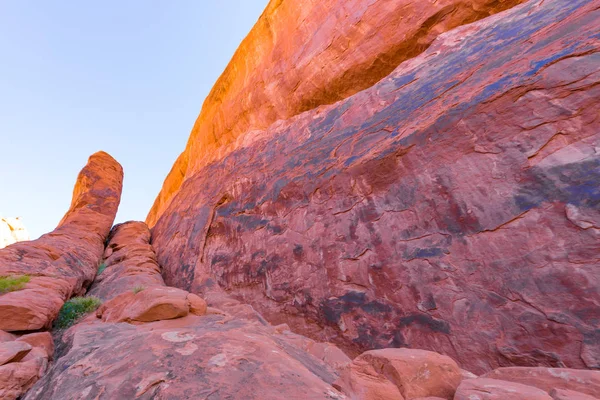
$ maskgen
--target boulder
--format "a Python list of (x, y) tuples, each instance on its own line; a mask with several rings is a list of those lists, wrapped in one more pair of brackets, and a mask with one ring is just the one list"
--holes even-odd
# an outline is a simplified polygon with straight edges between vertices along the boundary
[(121, 167), (108, 153), (98, 152), (90, 157), (87, 164), (79, 174), (75, 185), (71, 206), (55, 230), (33, 241), (20, 242), (0, 250), (0, 277), (31, 276), (23, 288), (0, 295), (0, 329), (7, 331), (31, 331), (49, 327), (65, 301), (71, 297), (84, 293), (87, 287), (94, 279), (100, 259), (104, 251), (104, 243), (115, 218), (121, 195), (123, 172)]
[(21, 362), (15, 362), (0, 366), (0, 398), (4, 400), (14, 400), (20, 398), (44, 373), (47, 367), (47, 361), (40, 357)]
[(12, 342), (8, 342), (0, 343), (0, 366), (10, 363), (15, 362), (21, 361), (31, 350), (32, 346), (28, 344), (23, 342), (14, 341)]
[(355, 360), (344, 368), (341, 372), (340, 378), (332, 385), (345, 394), (351, 399), (356, 400), (402, 400), (406, 399), (402, 395), (400, 389), (383, 374), (377, 371), (374, 366), (364, 360)]
[[(426, 349), (450, 356), (464, 368), (478, 375), (508, 365), (580, 368), (600, 368), (597, 255), (600, 251), (596, 184), (600, 179), (600, 132), (598, 12), (593, 0), (549, 0), (527, 2), (473, 23), (448, 30), (452, 12), (462, 13), (463, 6), (449, 2), (380, 1), (272, 2), (208, 98), (183, 155), (179, 158), (147, 220), (152, 229), (152, 241), (166, 283), (203, 296), (218, 286), (275, 324), (287, 323), (293, 331), (321, 342), (333, 342), (352, 357), (372, 348), (406, 347)], [(373, 68), (385, 59), (387, 45), (404, 55), (373, 82), (359, 79), (352, 72)], [(515, 2), (467, 2), (482, 13), (466, 18), (470, 22)], [(404, 53), (404, 39), (417, 36), (424, 41), (419, 52)]]
[(97, 311), (97, 316), (102, 318), (104, 322), (147, 322), (171, 319), (182, 317), (188, 314), (190, 307), (187, 298), (189, 292), (174, 288), (156, 286), (154, 287), (145, 288), (137, 293), (132, 291), (123, 293), (115, 297), (101, 306)]
[(27, 343), (34, 348), (38, 348), (42, 349), (46, 352), (48, 360), (52, 360), (54, 352), (54, 341), (52, 335), (48, 332), (35, 332), (37, 333), (26, 334), (18, 338), (17, 341)]
[(534, 387), (512, 382), (503, 381), (494, 379), (480, 378), (476, 379), (471, 379), (463, 381), (457, 389), (454, 400), (544, 400), (552, 400), (549, 394), (544, 391)]
[(484, 375), (483, 377), (487, 378), (520, 383), (536, 387), (550, 393), (554, 389), (561, 389), (579, 392), (600, 398), (600, 371), (559, 368), (547, 368), (539, 367), (535, 368), (515, 367), (506, 367), (504, 368), (499, 368)]
[[(430, 396), (443, 398), (451, 400), (462, 379), (461, 371), (457, 364), (449, 357), (432, 352), (413, 349), (389, 349), (374, 350), (363, 353), (352, 362), (358, 364), (358, 371), (375, 371), (394, 384), (405, 399), (411, 399)], [(347, 370), (351, 373), (348, 381), (353, 381), (352, 389), (355, 394), (363, 382), (368, 382), (371, 387), (376, 386), (368, 380), (353, 380), (354, 376), (361, 376), (354, 373), (355, 369), (351, 368)], [(343, 373), (341, 380), (347, 379)], [(365, 367), (365, 363), (371, 366), (372, 368)]]

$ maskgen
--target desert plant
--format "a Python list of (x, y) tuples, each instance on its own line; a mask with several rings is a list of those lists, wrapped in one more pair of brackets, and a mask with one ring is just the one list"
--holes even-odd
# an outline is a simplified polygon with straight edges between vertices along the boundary
[(145, 287), (141, 285), (137, 285), (139, 286), (136, 286), (132, 289), (134, 294), (136, 294), (144, 290), (145, 288)]
[(97, 271), (97, 275), (101, 274), (106, 268), (107, 267), (106, 262), (105, 264), (104, 262), (100, 264)]
[(87, 297), (75, 297), (64, 303), (64, 304), (60, 311), (57, 319), (55, 323), (58, 328), (63, 329), (70, 327), (87, 314), (96, 310), (102, 303), (100, 299), (94, 296), (89, 296)]
[(30, 275), (21, 275), (19, 276), (13, 275), (11, 276), (0, 277), (0, 294), (2, 294), (22, 289), (30, 280)]

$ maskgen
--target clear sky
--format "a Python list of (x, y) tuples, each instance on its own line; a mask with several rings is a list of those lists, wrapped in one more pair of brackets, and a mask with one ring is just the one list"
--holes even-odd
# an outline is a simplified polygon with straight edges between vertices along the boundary
[(68, 209), (77, 173), (85, 164), (89, 155), (99, 150), (107, 151), (123, 165), (125, 172), (123, 196), (116, 222), (144, 219), (175, 159), (184, 148), (191, 129), (206, 96), (239, 45), (267, 5), (268, 0), (126, 0), (83, 1), (77, 0), (1, 0), (0, 5), (0, 215), (7, 217), (21, 216), (33, 239), (53, 229)]

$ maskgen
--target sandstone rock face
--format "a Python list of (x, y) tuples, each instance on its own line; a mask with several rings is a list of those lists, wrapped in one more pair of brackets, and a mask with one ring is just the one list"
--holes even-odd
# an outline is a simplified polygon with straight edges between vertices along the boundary
[(224, 316), (213, 315), (200, 317), (189, 314), (187, 317), (138, 325), (96, 322), (76, 325), (67, 334), (67, 353), (58, 358), (55, 365), (28, 393), (23, 399), (54, 399), (58, 400), (106, 398), (111, 399), (211, 399), (325, 399), (329, 400), (346, 398), (329, 385), (337, 376), (320, 361), (271, 333), (268, 328), (239, 319), (223, 323)]
[(124, 293), (114, 298), (100, 307), (97, 314), (103, 321), (114, 322), (128, 322), (132, 321), (143, 322), (149, 322), (184, 317), (189, 313), (190, 305), (187, 299), (189, 293), (178, 288), (158, 287), (150, 287), (137, 293), (131, 292)]
[(11, 342), (0, 343), (0, 365), (4, 365), (12, 362), (16, 362), (20, 361), (31, 351), (32, 347), (28, 343), (20, 342), (13, 341)]
[(534, 387), (524, 385), (516, 383), (496, 380), (492, 379), (478, 378), (479, 379), (468, 380), (464, 381), (459, 387), (454, 398), (456, 400), (547, 400), (553, 400), (548, 393)]
[(74, 190), (71, 206), (56, 229), (34, 241), (17, 243), (0, 250), (0, 276), (5, 277), (30, 275), (30, 280), (23, 289), (0, 295), (0, 329), (7, 331), (23, 331), (36, 330), (49, 327), (65, 300), (75, 295), (84, 293), (88, 285), (93, 281), (104, 250), (104, 242), (112, 226), (120, 200), (123, 174), (121, 166), (110, 156), (102, 151), (91, 156), (87, 164), (79, 174)]
[(29, 241), (29, 234), (22, 221), (20, 217), (14, 218), (8, 218), (0, 217), (0, 249), (17, 242), (25, 241)]
[(34, 332), (36, 333), (26, 334), (18, 338), (17, 341), (26, 343), (30, 345), (34, 348), (38, 348), (43, 350), (47, 353), (47, 358), (52, 359), (54, 352), (54, 344), (52, 336), (49, 332)]
[(513, 367), (509, 368), (500, 368), (485, 375), (482, 377), (493, 379), (520, 383), (536, 387), (549, 392), (555, 389), (561, 389), (579, 392), (600, 398), (600, 371), (580, 370), (556, 368), (526, 368)]
[(461, 371), (455, 361), (448, 357), (432, 352), (413, 349), (384, 349), (364, 352), (345, 368), (336, 384), (339, 389), (352, 398), (361, 399), (412, 399), (428, 397), (437, 397), (452, 400), (457, 388), (462, 380)]
[[(106, 269), (99, 275), (104, 277), (94, 282), (90, 290), (108, 300), (98, 309), (99, 320), (94, 314), (82, 320), (63, 334), (54, 365), (49, 371), (24, 398), (65, 400), (101, 398), (114, 399), (180, 399), (225, 398), (264, 399), (345, 399), (331, 384), (337, 377), (337, 371), (326, 362), (304, 350), (304, 342), (291, 333), (278, 333), (276, 329), (258, 320), (241, 319), (222, 312), (207, 314), (207, 304), (202, 298), (179, 289), (164, 286), (152, 247), (148, 245), (149, 233), (144, 223), (130, 222), (113, 227), (105, 254)], [(151, 285), (142, 288), (140, 282)], [(302, 345), (296, 345), (290, 336)]]
[(183, 183), (211, 161), (223, 158), (227, 153), (227, 147), (244, 138), (249, 131), (265, 129), (278, 120), (284, 120), (321, 105), (334, 103), (371, 86), (389, 74), (402, 62), (422, 52), (441, 33), (460, 25), (478, 20), (518, 4), (525, 0), (472, 0), (468, 2), (453, 0), (422, 1), (406, 0), (390, 0), (383, 2), (368, 0), (315, 0), (295, 1), (271, 0), (262, 16), (242, 44), (206, 99), (185, 150), (176, 161), (147, 219), (149, 226), (154, 225)]
[[(25, 335), (16, 340), (8, 341), (0, 343), (0, 398), (4, 400), (15, 400), (25, 393), (46, 371), (48, 364), (47, 344), (40, 344), (40, 339), (45, 334), (31, 334), (39, 336), (33, 340), (34, 343), (30, 344), (28, 339), (32, 339), (31, 335)], [(22, 341), (21, 338), (27, 338)]]
[(88, 294), (96, 296), (103, 300), (109, 300), (121, 294), (131, 292), (136, 288), (140, 289), (156, 286), (165, 286), (161, 273), (161, 269), (156, 260), (156, 255), (150, 243), (150, 231), (144, 222), (130, 221), (122, 224), (118, 224), (111, 230), (101, 266), (101, 270)]
[[(294, 331), (324, 341), (334, 341), (354, 355), (369, 349), (387, 347), (421, 348), (445, 353), (476, 374), (509, 365), (585, 368), (600, 368), (598, 255), (600, 251), (599, 207), (600, 89), (600, 16), (596, 0), (535, 0), (439, 36), (425, 52), (401, 64), (374, 86), (352, 85), (323, 99), (267, 92), (262, 101), (252, 93), (237, 102), (234, 89), (256, 81), (234, 71), (242, 65), (234, 62), (216, 86), (199, 119), (186, 152), (173, 168), (186, 181), (176, 190), (168, 181), (148, 222), (154, 222), (153, 243), (167, 283), (198, 294), (218, 286), (252, 306), (274, 324), (287, 323)], [(316, 39), (301, 47), (307, 58), (292, 58), (294, 66), (320, 55), (317, 44), (326, 41), (341, 58), (322, 71), (324, 83), (332, 80), (348, 62), (330, 34), (314, 34), (313, 21), (327, 32), (357, 26), (349, 46), (357, 54), (355, 43), (370, 45), (390, 35), (372, 33), (389, 27), (383, 21), (408, 15), (396, 9), (397, 2), (356, 2), (327, 11), (325, 20), (303, 12), (297, 16)], [(306, 83), (307, 77), (282, 64), (283, 71), (271, 70), (268, 75)], [(261, 21), (286, 9), (292, 2), (273, 2)], [(269, 38), (295, 37), (274, 23)], [(248, 74), (262, 74), (264, 67), (249, 60)], [(327, 93), (319, 78), (313, 79), (315, 93)], [(308, 110), (306, 105), (329, 103), (351, 94), (337, 103)], [(251, 34), (241, 49), (260, 39)], [(272, 53), (269, 43), (255, 57)], [(276, 92), (279, 84), (257, 85)], [(381, 19), (364, 19), (368, 13), (378, 14)], [(245, 100), (258, 111), (247, 111)], [(214, 147), (235, 140), (231, 147)], [(402, 22), (391, 27), (404, 30)], [(214, 144), (206, 143), (214, 133)]]
[(597, 397), (590, 396), (582, 393), (569, 390), (557, 389), (553, 389), (550, 393), (551, 397), (555, 400), (597, 400)]

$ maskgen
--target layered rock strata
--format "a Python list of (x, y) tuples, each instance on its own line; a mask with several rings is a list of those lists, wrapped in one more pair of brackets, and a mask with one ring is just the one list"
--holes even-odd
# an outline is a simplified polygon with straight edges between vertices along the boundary
[(97, 152), (90, 157), (87, 164), (78, 175), (70, 208), (55, 230), (33, 241), (16, 243), (0, 251), (0, 277), (14, 279), (27, 278), (23, 288), (14, 287), (15, 290), (0, 294), (0, 329), (8, 331), (32, 331), (50, 327), (64, 302), (73, 296), (83, 294), (94, 279), (101, 258), (104, 251), (104, 244), (115, 218), (121, 195), (123, 174), (121, 166), (107, 153)]
[[(185, 181), (174, 193), (173, 199), (152, 211), (153, 243), (167, 283), (192, 292), (210, 291), (217, 286), (254, 307), (272, 323), (287, 323), (295, 331), (323, 341), (334, 341), (351, 354), (382, 347), (409, 347), (433, 350), (453, 357), (461, 366), (478, 373), (509, 365), (587, 368), (600, 368), (598, 256), (600, 252), (599, 138), (600, 86), (600, 12), (594, 0), (547, 0), (530, 2), (438, 36), (424, 52), (402, 63), (375, 85), (339, 92), (348, 98), (327, 97), (333, 104), (312, 109), (275, 104), (270, 118), (257, 117), (233, 97), (229, 106), (227, 85), (238, 81), (236, 58), (215, 88), (219, 112), (233, 117), (212, 118), (210, 100), (201, 114), (185, 154)], [(342, 6), (329, 13), (323, 29), (353, 24)], [(316, 7), (298, 15), (307, 25), (319, 20)], [(374, 31), (358, 27), (354, 34), (365, 41), (369, 32), (390, 28), (380, 23)], [(298, 51), (315, 60), (315, 42), (310, 41)], [(287, 30), (272, 23), (269, 31), (274, 38), (285, 37)], [(313, 104), (275, 93), (268, 99)], [(389, 2), (376, 2), (377, 6), (348, 8), (373, 12)], [(282, 76), (296, 77), (295, 70), (282, 65)], [(392, 7), (387, 18), (399, 18), (406, 14)], [(249, 40), (259, 43), (260, 21)], [(214, 145), (198, 145), (213, 134)], [(265, 12), (278, 14), (286, 8), (273, 8)], [(309, 81), (321, 93), (319, 79)], [(264, 104), (249, 94), (252, 104)], [(373, 33), (373, 40), (390, 36)], [(214, 147), (235, 140), (231, 147)]]

